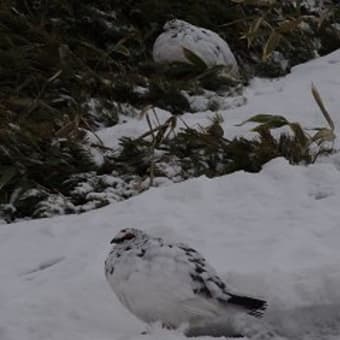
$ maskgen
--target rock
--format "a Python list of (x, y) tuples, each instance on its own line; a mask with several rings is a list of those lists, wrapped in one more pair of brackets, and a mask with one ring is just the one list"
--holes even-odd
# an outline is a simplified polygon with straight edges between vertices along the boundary
[(156, 40), (153, 47), (153, 58), (155, 62), (160, 63), (175, 63), (173, 62), (191, 63), (186, 56), (184, 52), (184, 48), (192, 52), (205, 62), (208, 67), (212, 67), (218, 65), (226, 65), (230, 70), (230, 74), (234, 76), (238, 75), (238, 67), (237, 62), (226, 41), (223, 40), (219, 35), (212, 31), (204, 28), (198, 27), (179, 19), (175, 19), (168, 22), (164, 25), (164, 31)]

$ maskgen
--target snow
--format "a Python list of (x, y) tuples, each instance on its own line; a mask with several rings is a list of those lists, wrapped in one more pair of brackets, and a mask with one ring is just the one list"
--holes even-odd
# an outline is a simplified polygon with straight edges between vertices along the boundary
[[(258, 174), (239, 172), (213, 179), (202, 177), (151, 189), (128, 200), (80, 215), (73, 215), (23, 222), (0, 226), (0, 340), (93, 340), (182, 340), (186, 338), (178, 331), (166, 331), (157, 326), (153, 327), (148, 335), (140, 335), (145, 326), (126, 310), (114, 296), (104, 277), (104, 261), (110, 249), (110, 240), (123, 227), (137, 227), (170, 240), (186, 242), (201, 252), (223, 277), (237, 290), (268, 299), (270, 307), (265, 314), (264, 325), (290, 340), (334, 340), (340, 338), (340, 226), (340, 154), (337, 153), (310, 166), (292, 166), (282, 159), (274, 159)], [(278, 80), (255, 79), (245, 91), (246, 104), (223, 112), (225, 136), (231, 136), (246, 133), (252, 125), (233, 126), (257, 113), (277, 113), (310, 127), (327, 125), (310, 93), (311, 80), (315, 82), (335, 122), (337, 132), (340, 128), (339, 106), (340, 80), (340, 50), (327, 56), (296, 67), (290, 75)], [(146, 122), (131, 118), (124, 124), (102, 131), (100, 138), (117, 146), (117, 137), (130, 133), (134, 136), (145, 131)], [(188, 125), (208, 122), (207, 112), (183, 116)], [(199, 337), (204, 340), (212, 337)]]
[(188, 59), (184, 52), (184, 48), (192, 52), (203, 60), (207, 66), (223, 65), (230, 66), (231, 74), (235, 76), (238, 74), (238, 66), (235, 58), (226, 41), (214, 32), (210, 30), (195, 26), (182, 20), (174, 19), (164, 24), (164, 31), (156, 40), (153, 47), (153, 58), (155, 62), (162, 63), (170, 63), (177, 62), (192, 63)]

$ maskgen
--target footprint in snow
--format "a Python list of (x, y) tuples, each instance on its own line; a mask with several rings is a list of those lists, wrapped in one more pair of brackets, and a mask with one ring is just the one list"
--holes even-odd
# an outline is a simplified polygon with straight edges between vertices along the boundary
[(58, 258), (53, 258), (42, 262), (35, 267), (30, 270), (26, 271), (23, 273), (21, 274), (25, 276), (28, 275), (42, 271), (52, 267), (61, 262), (66, 258), (64, 257), (56, 257)]

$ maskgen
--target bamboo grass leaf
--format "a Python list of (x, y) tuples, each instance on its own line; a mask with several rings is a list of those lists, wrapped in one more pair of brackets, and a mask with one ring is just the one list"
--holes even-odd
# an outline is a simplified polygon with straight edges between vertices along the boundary
[(0, 190), (6, 186), (17, 174), (17, 169), (14, 167), (8, 166), (10, 167), (7, 167), (0, 169)]
[(235, 126), (242, 126), (247, 123), (249, 122), (265, 124), (272, 128), (276, 127), (280, 127), (288, 124), (289, 123), (285, 117), (279, 115), (265, 114), (260, 114), (253, 116), (237, 125)]
[(190, 50), (184, 47), (182, 47), (185, 57), (194, 65), (199, 69), (204, 70), (205, 70), (209, 67), (208, 66), (201, 57), (200, 58), (197, 54)]
[(270, 35), (263, 49), (262, 57), (262, 61), (267, 61), (269, 57), (270, 57), (272, 53), (279, 44), (281, 40), (282, 36), (281, 34), (276, 31), (273, 31)]

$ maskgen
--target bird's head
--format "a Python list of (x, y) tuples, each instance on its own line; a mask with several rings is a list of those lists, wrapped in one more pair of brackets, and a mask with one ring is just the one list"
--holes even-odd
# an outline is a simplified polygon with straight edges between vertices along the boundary
[(142, 231), (138, 229), (134, 228), (125, 228), (121, 230), (120, 230), (111, 241), (110, 243), (113, 244), (120, 244), (133, 240), (138, 239), (145, 235), (146, 234)]

